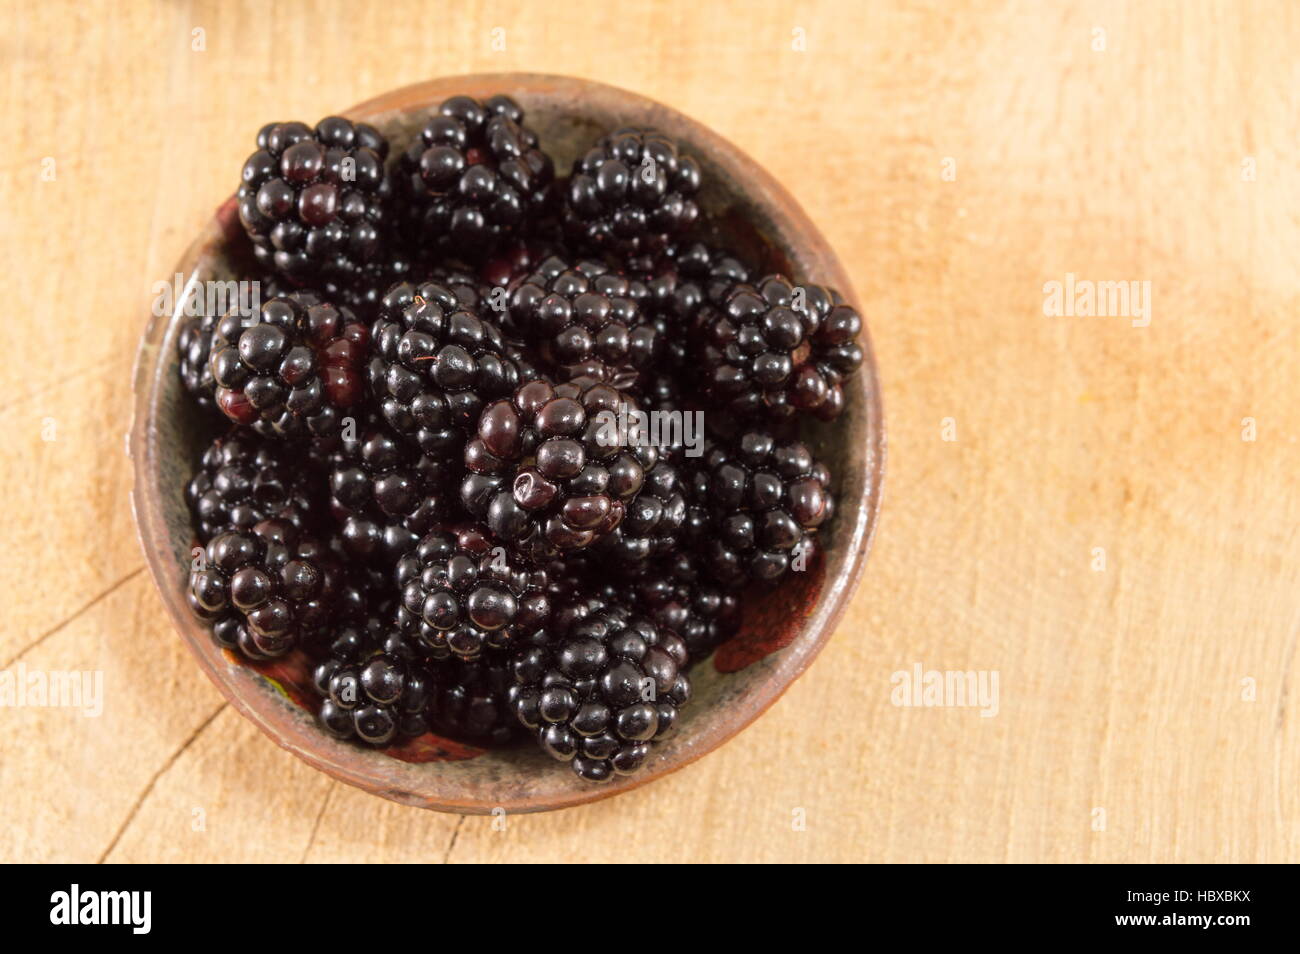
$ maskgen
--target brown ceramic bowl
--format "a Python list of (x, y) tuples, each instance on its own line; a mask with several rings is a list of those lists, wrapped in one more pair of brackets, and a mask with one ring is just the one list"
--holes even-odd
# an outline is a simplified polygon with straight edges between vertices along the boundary
[[(130, 441), (135, 481), (132, 500), (141, 542), (155, 582), (177, 629), (206, 672), (232, 704), (279, 744), (333, 777), (402, 803), (445, 811), (474, 813), (542, 811), (575, 805), (632, 789), (686, 765), (728, 741), (767, 709), (808, 666), (835, 628), (862, 572), (880, 504), (885, 444), (876, 366), (864, 331), (865, 367), (849, 388), (846, 413), (833, 424), (809, 429), (805, 436), (833, 469), (839, 505), (819, 559), (805, 572), (791, 575), (779, 589), (746, 601), (742, 633), (692, 671), (695, 695), (674, 738), (658, 746), (641, 774), (600, 785), (584, 782), (533, 747), (483, 751), (429, 735), (382, 752), (338, 741), (320, 730), (304, 705), (310, 697), (303, 662), (294, 659), (252, 668), (215, 645), (206, 626), (191, 617), (184, 600), (193, 537), (182, 489), (215, 428), (189, 403), (178, 382), (175, 344), (182, 315), (153, 317), (143, 337), (134, 374), (135, 406)], [(705, 179), (700, 202), (714, 232), (704, 238), (728, 244), (761, 268), (785, 271), (796, 280), (830, 284), (854, 300), (849, 278), (827, 243), (785, 189), (741, 151), (696, 121), (644, 97), (610, 86), (574, 78), (523, 73), (449, 77), (397, 90), (348, 111), (348, 117), (373, 123), (390, 137), (396, 153), (415, 132), (430, 108), (450, 95), (508, 93), (518, 100), (562, 171), (602, 132), (627, 124), (662, 128), (700, 161)], [(201, 280), (256, 277), (239, 273), (239, 227), (232, 200), (225, 203), (173, 270)]]

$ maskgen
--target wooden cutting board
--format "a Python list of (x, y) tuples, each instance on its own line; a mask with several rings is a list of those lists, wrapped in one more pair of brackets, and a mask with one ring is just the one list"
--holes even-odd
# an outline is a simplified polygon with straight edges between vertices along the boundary
[[(1288, 3), (1047, 4), (647, 3), (630, 10), (517, 2), (439, 3), (439, 27), (421, 27), (433, 7), (393, 0), (384, 4), (49, 3), (8, 7), (0, 31), (0, 109), (8, 148), (0, 166), (0, 256), (7, 322), (0, 354), (0, 669), (103, 671), (104, 712), (0, 708), (0, 860), (223, 861), (833, 860), (918, 861), (1300, 861), (1299, 467), (1295, 317), (1300, 247), (1296, 58), (1300, 10)], [(560, 71), (623, 85), (671, 104), (728, 136), (789, 186), (843, 257), (865, 305), (882, 369), (890, 449), (885, 508), (864, 583), (834, 640), (805, 677), (753, 728), (702, 762), (630, 795), (562, 813), (492, 821), (407, 810), (332, 782), (278, 749), (221, 701), (170, 630), (143, 566), (127, 501), (131, 480), (125, 451), (131, 363), (153, 292), (235, 179), (263, 121), (320, 116), (429, 75), (491, 70)], [(895, 691), (915, 668), (997, 676), (996, 707), (915, 706)]]

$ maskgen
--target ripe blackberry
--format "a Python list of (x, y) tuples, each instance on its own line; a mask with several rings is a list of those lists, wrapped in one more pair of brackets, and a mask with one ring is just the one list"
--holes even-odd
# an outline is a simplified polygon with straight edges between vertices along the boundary
[(784, 276), (770, 275), (755, 284), (734, 283), (696, 313), (694, 331), (699, 357), (704, 366), (706, 395), (741, 416), (765, 414), (781, 420), (803, 411), (825, 420), (835, 419), (844, 407), (843, 381), (859, 369), (864, 356), (856, 340), (862, 326), (860, 315), (835, 291), (818, 285), (796, 286)]
[(177, 341), (178, 371), (183, 387), (193, 400), (205, 410), (216, 410), (214, 381), (209, 364), (213, 332), (218, 320), (218, 316), (201, 315), (188, 318), (182, 326)]
[(215, 327), (210, 365), (216, 388), (216, 404), (233, 422), (252, 427), (264, 436), (281, 438), (330, 437), (338, 430), (342, 416), (364, 398), (364, 366), (370, 332), (350, 311), (307, 295), (293, 295), (264, 302), (257, 316), (247, 317), (234, 312), (223, 317)]
[(306, 530), (319, 513), (322, 487), (312, 468), (302, 466), (301, 455), (292, 461), (280, 445), (247, 433), (233, 430), (215, 439), (205, 452), (199, 468), (186, 487), (186, 496), (200, 540), (205, 543), (225, 530), (247, 531), (265, 519), (283, 519), (289, 521), (300, 531)]
[(447, 456), (460, 454), (466, 432), (473, 428), (485, 401), (510, 392), (518, 382), (518, 370), (504, 352), (506, 347), (498, 326), (466, 306), (464, 283), (434, 280), (417, 285), (406, 283), (395, 285), (385, 294), (373, 330), (373, 349), (368, 371), (371, 390), (388, 425), (428, 454)]
[(679, 635), (684, 641), (692, 664), (704, 659), (719, 645), (735, 634), (739, 621), (739, 605), (737, 589), (711, 580), (701, 569), (699, 559), (692, 552), (677, 552), (647, 566), (635, 578), (633, 589), (637, 606), (659, 625)]
[(399, 170), (408, 208), (406, 225), (412, 241), (424, 248), (470, 258), (488, 254), (502, 240), (522, 229), (545, 205), (554, 176), (550, 158), (538, 148), (538, 136), (524, 124), (524, 111), (510, 98), (499, 94), (481, 103), (467, 96), (455, 96), (443, 102), (402, 156)]
[(417, 736), (429, 731), (424, 711), (428, 704), (430, 679), (426, 667), (420, 662), (369, 646), (349, 660), (331, 656), (317, 666), (313, 674), (315, 687), (324, 698), (317, 711), (319, 721), (331, 734), (344, 739), (357, 738), (372, 745), (383, 746), (397, 738)]
[(647, 471), (659, 460), (654, 447), (621, 448), (610, 424), (623, 406), (636, 407), (620, 392), (610, 385), (581, 378), (556, 386), (536, 380), (519, 387), (511, 398), (498, 400), (487, 406), (479, 419), (477, 436), (465, 446), (466, 475), (461, 488), (461, 500), (467, 511), (484, 520), (493, 534), (535, 562), (552, 558), (556, 553), (584, 548), (620, 525), (629, 501), (640, 491)]
[(402, 632), (419, 643), (435, 659), (479, 657), (485, 650), (502, 650), (531, 635), (549, 616), (546, 574), (511, 559), (489, 534), (476, 528), (432, 532), (398, 562), (395, 578), (401, 594), (395, 618)]
[(666, 459), (660, 459), (646, 472), (641, 490), (626, 504), (624, 517), (620, 524), (594, 546), (601, 557), (609, 557), (622, 567), (634, 566), (676, 550), (687, 515), (686, 487), (676, 467)]
[(596, 260), (584, 260), (572, 267), (559, 256), (551, 256), (513, 288), (509, 301), (509, 327), (538, 348), (543, 361), (559, 370), (563, 377), (591, 377), (625, 389), (633, 386), (656, 359), (659, 348), (659, 330), (650, 316), (642, 312), (639, 302), (649, 295), (644, 283), (624, 277)]
[(692, 476), (691, 504), (699, 510), (698, 539), (708, 572), (723, 583), (737, 584), (749, 581), (772, 581), (784, 575), (793, 566), (797, 570), (811, 561), (817, 529), (833, 515), (829, 472), (801, 442), (783, 442), (762, 431), (747, 431), (734, 441), (718, 442), (708, 449)]
[(633, 774), (644, 764), (654, 742), (671, 736), (682, 708), (691, 698), (691, 684), (684, 671), (688, 658), (682, 638), (637, 615), (625, 604), (592, 599), (572, 605), (557, 617), (544, 644), (525, 648), (515, 655), (513, 666), (516, 685), (510, 696), (517, 717), (524, 726), (535, 731), (543, 750), (558, 760), (569, 761), (577, 775), (592, 781), (606, 781), (614, 774)]
[(564, 224), (569, 235), (594, 247), (622, 250), (640, 250), (665, 245), (670, 236), (689, 230), (700, 214), (694, 198), (702, 180), (696, 160), (680, 154), (677, 144), (662, 133), (647, 129), (623, 128), (604, 137), (576, 163), (568, 185)]
[(346, 306), (368, 325), (376, 318), (384, 295), (394, 284), (411, 280), (414, 269), (411, 259), (386, 249), (379, 257), (363, 266), (357, 275), (345, 281), (315, 280), (309, 285), (301, 285), (271, 275), (261, 280), (260, 287), (263, 300), (273, 297), (291, 296), (305, 303), (326, 302)]
[(384, 166), (389, 144), (372, 126), (329, 116), (312, 129), (300, 122), (274, 123), (263, 127), (257, 135), (258, 148), (244, 164), (238, 196), (240, 218), (259, 261), (298, 283), (322, 279), (351, 282), (379, 254), (385, 217), (392, 190)]
[(339, 588), (340, 569), (331, 553), (318, 540), (300, 533), (288, 520), (273, 519), (260, 522), (248, 530), (232, 530), (214, 536), (205, 547), (200, 567), (190, 573), (188, 603), (197, 616), (228, 626), (231, 618), (247, 628), (247, 644), (239, 643), (254, 659), (281, 656), (299, 641), (310, 638), (330, 622)]
[(435, 731), (452, 738), (482, 745), (495, 746), (505, 745), (521, 734), (522, 729), (507, 698), (513, 681), (509, 652), (488, 652), (474, 660), (452, 659), (430, 667), (432, 681), (427, 715)]
[(380, 422), (370, 421), (356, 441), (342, 441), (330, 460), (329, 482), (331, 507), (341, 525), (340, 537), (346, 553), (367, 563), (390, 566), (419, 543), (420, 537), (432, 530), (451, 513), (455, 502), (454, 483), (459, 475), (460, 463), (421, 453), (414, 446), (403, 441)]
[(738, 258), (725, 249), (709, 246), (699, 241), (672, 246), (661, 255), (645, 260), (634, 260), (630, 265), (634, 273), (642, 275), (648, 289), (651, 308), (671, 315), (675, 329), (679, 329), (684, 337), (700, 307), (706, 302), (721, 297), (732, 285), (750, 281), (750, 271)]

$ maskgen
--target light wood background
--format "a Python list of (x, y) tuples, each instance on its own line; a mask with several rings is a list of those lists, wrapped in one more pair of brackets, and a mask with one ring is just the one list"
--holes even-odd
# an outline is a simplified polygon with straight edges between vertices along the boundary
[[(1297, 309), (1300, 177), (1297, 172), (1300, 11), (1293, 3), (643, 3), (4, 3), (0, 17), (0, 275), (5, 311), (0, 347), (0, 668), (103, 670), (107, 700), (100, 719), (52, 709), (0, 709), (0, 860), (215, 861), (1300, 861), (1300, 536)], [(884, 379), (890, 454), (884, 512), (864, 583), (838, 633), (808, 674), (751, 730), (686, 771), (630, 794), (571, 811), (492, 822), (402, 808), (331, 781), (277, 748), (222, 702), (170, 629), (143, 565), (129, 509), (130, 467), (124, 452), (134, 351), (157, 282), (234, 183), (260, 123), (318, 117), (430, 75), (515, 69), (564, 72), (615, 83), (662, 100), (721, 131), (786, 183), (843, 256), (865, 304)], [(1000, 673), (999, 714), (892, 706), (890, 675), (912, 666)], [(1151, 281), (1153, 319), (1044, 317), (1043, 285), (1065, 278)]]

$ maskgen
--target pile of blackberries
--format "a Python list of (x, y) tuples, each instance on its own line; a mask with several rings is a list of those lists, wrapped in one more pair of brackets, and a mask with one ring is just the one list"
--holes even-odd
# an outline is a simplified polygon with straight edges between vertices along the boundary
[(266, 125), (243, 169), (237, 205), (261, 291), (259, 308), (191, 319), (178, 335), (179, 373), (185, 389), (208, 416), (227, 422), (199, 463), (186, 492), (202, 552), (191, 573), (189, 601), (222, 645), (256, 662), (302, 653), (312, 666), (321, 727), (338, 737), (383, 747), (429, 732), (489, 747), (531, 735), (545, 751), (593, 782), (637, 771), (676, 728), (691, 696), (690, 668), (739, 631), (743, 591), (809, 568), (834, 506), (831, 473), (795, 435), (803, 421), (833, 419), (844, 410), (846, 381), (861, 365), (860, 316), (833, 290), (778, 274), (754, 275), (737, 254), (702, 243), (701, 167), (686, 149), (654, 129), (618, 129), (598, 140), (561, 178), (518, 104), (504, 94), (481, 102), (459, 95), (439, 105), (413, 142), (390, 144), (377, 129), (338, 118)]

